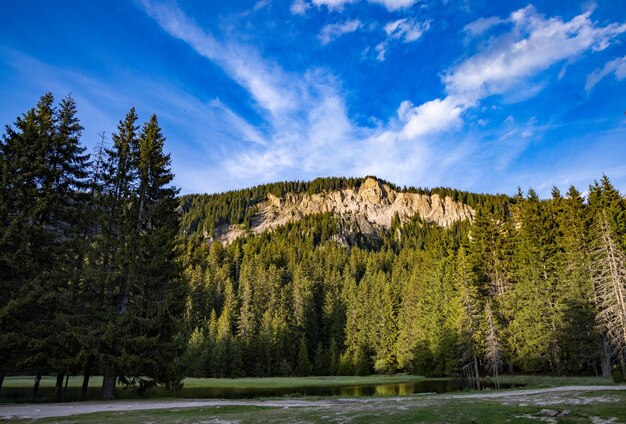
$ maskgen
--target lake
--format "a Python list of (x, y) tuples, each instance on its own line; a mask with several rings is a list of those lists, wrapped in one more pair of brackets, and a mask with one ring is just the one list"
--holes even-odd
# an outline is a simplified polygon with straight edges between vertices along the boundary
[[(296, 387), (272, 389), (260, 388), (235, 389), (231, 388), (184, 388), (178, 395), (187, 398), (225, 398), (229, 399), (238, 398), (273, 397), (296, 396), (319, 396), (323, 397), (334, 396), (352, 397), (357, 396), (391, 396), (396, 395), (403, 396), (424, 393), (441, 393), (462, 391), (471, 388), (466, 382), (459, 380), (422, 380), (418, 381), (386, 384), (370, 384), (343, 386), (317, 387)], [(500, 384), (501, 389), (520, 387), (523, 385)], [(482, 389), (495, 389), (495, 385), (484, 384)]]
[[(271, 388), (240, 388), (218, 387), (184, 387), (181, 391), (169, 392), (158, 390), (150, 392), (144, 397), (150, 398), (159, 397), (195, 398), (247, 399), (265, 397), (289, 397), (312, 396), (329, 397), (333, 396), (344, 397), (367, 396), (403, 396), (424, 393), (436, 393), (457, 392), (472, 388), (468, 383), (461, 380), (425, 380), (407, 381), (396, 383), (345, 385), (318, 387), (305, 386), (299, 387)], [(3, 387), (0, 398), (4, 401), (25, 401), (32, 400), (32, 388), (26, 387)], [(38, 401), (49, 401), (53, 398), (54, 387), (41, 387)], [(79, 391), (78, 387), (69, 387), (65, 395), (65, 400), (73, 401), (78, 399)], [(129, 390), (119, 389), (118, 398), (140, 398), (136, 394)], [(88, 393), (88, 399), (99, 399), (100, 388), (96, 386), (91, 386)], [(504, 389), (519, 387), (524, 385), (501, 384), (499, 388)], [(494, 384), (482, 384), (482, 389), (495, 389)]]

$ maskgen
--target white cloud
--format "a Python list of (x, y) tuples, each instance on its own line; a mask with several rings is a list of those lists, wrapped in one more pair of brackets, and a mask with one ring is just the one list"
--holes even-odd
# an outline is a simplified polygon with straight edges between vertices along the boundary
[[(375, 174), (402, 184), (439, 184), (446, 172), (456, 173), (463, 182), (468, 166), (457, 172), (455, 166), (480, 149), (471, 141), (459, 144), (458, 139), (440, 135), (463, 126), (463, 114), (490, 95), (510, 93), (521, 82), (527, 82), (539, 73), (564, 60), (573, 61), (585, 52), (605, 48), (617, 35), (626, 31), (626, 25), (599, 26), (592, 22), (588, 11), (568, 21), (540, 16), (531, 6), (518, 10), (505, 19), (510, 31), (490, 39), (481, 50), (448, 70), (442, 78), (446, 96), (415, 105), (408, 100), (399, 105), (397, 115), (386, 121), (375, 119), (376, 127), (370, 128), (357, 125), (349, 117), (341, 85), (333, 75), (322, 69), (311, 69), (302, 74), (287, 72), (277, 64), (263, 58), (251, 47), (239, 44), (220, 42), (173, 6), (145, 2), (145, 9), (170, 35), (185, 42), (198, 53), (222, 67), (229, 76), (249, 92), (263, 120), (262, 125), (252, 125), (233, 113), (222, 113), (233, 125), (242, 128), (241, 137), (252, 142), (245, 145), (246, 149), (229, 149), (214, 170), (221, 180), (227, 179), (231, 187), (248, 185), (279, 179), (300, 179), (323, 175), (339, 175), (355, 176)], [(515, 133), (521, 142), (507, 147), (506, 133), (499, 138), (506, 141), (497, 150), (499, 157), (485, 160), (488, 165), (507, 164), (523, 151), (537, 133), (533, 123), (503, 129)], [(383, 60), (389, 42), (409, 41), (416, 37), (405, 19), (388, 24), (388, 39), (374, 49)], [(331, 7), (340, 7), (346, 1), (334, 0)]]
[(268, 6), (270, 2), (270, 0), (258, 0), (255, 4), (253, 9), (255, 10), (259, 10)]
[(379, 4), (385, 7), (390, 11), (393, 11), (401, 9), (408, 8), (414, 5), (419, 0), (368, 0), (370, 3)]
[(413, 19), (404, 18), (388, 23), (384, 26), (384, 30), (389, 38), (402, 40), (406, 43), (417, 41), (430, 27), (430, 21), (419, 22)]
[[(507, 21), (513, 26), (510, 31), (492, 39), (486, 48), (449, 70), (442, 78), (448, 96), (442, 99), (435, 99), (418, 106), (403, 103), (398, 111), (402, 128), (396, 132), (399, 138), (410, 139), (418, 138), (456, 128), (462, 125), (462, 115), (464, 111), (477, 106), (483, 98), (497, 94), (506, 94), (530, 77), (565, 59), (572, 60), (587, 50), (599, 50), (607, 47), (614, 37), (626, 31), (626, 25), (611, 24), (603, 27), (595, 26), (590, 19), (590, 12), (586, 12), (566, 22), (556, 18), (545, 18), (537, 13), (532, 5), (512, 13)], [(400, 25), (395, 22), (387, 25), (391, 34)], [(528, 138), (532, 133), (527, 132), (521, 134), (524, 139)]]
[(386, 51), (388, 44), (387, 42), (381, 42), (375, 46), (375, 50), (377, 53), (376, 59), (379, 61), (384, 61), (386, 57), (385, 58)]
[(323, 5), (327, 6), (329, 10), (341, 10), (345, 4), (355, 3), (355, 2), (359, 0), (312, 0), (312, 3), (318, 7)]
[[(390, 11), (395, 11), (411, 7), (419, 0), (366, 0), (372, 4), (376, 4), (384, 7)], [(342, 10), (345, 5), (358, 2), (360, 0), (311, 0), (311, 3), (316, 6), (326, 6), (329, 10), (334, 11)], [(293, 14), (304, 15), (310, 6), (311, 5), (304, 0), (295, 0), (291, 5), (290, 10)]]
[(426, 21), (420, 22), (414, 19), (404, 18), (389, 22), (383, 28), (387, 36), (385, 40), (377, 44), (374, 49), (376, 52), (376, 59), (381, 62), (385, 60), (388, 49), (398, 42), (409, 43), (419, 40), (424, 33), (430, 29), (430, 21)]
[(340, 22), (332, 24), (328, 24), (323, 27), (318, 35), (318, 39), (320, 40), (321, 44), (325, 45), (329, 43), (339, 37), (345, 34), (357, 31), (363, 27), (363, 25), (361, 21), (357, 19), (352, 20), (348, 20), (344, 22)]
[(285, 77), (282, 71), (276, 64), (263, 60), (254, 49), (238, 45), (229, 45), (218, 42), (212, 35), (204, 31), (191, 19), (182, 13), (180, 9), (160, 3), (155, 3), (148, 0), (143, 0), (144, 10), (167, 32), (172, 36), (185, 42), (199, 54), (217, 63), (224, 68), (231, 77), (251, 93), (255, 101), (272, 114), (285, 113), (293, 109), (297, 103), (301, 88), (296, 86), (288, 87), (284, 85)]
[(492, 16), (494, 17), (480, 18), (468, 24), (464, 27), (464, 31), (468, 33), (473, 36), (477, 36), (484, 33), (493, 27), (507, 22), (508, 21), (499, 17)]
[(566, 59), (573, 58), (588, 50), (603, 50), (614, 37), (626, 31), (626, 25), (611, 24), (603, 27), (595, 26), (590, 19), (590, 12), (586, 12), (568, 21), (563, 21), (557, 18), (545, 18), (537, 13), (532, 5), (511, 13), (509, 20), (513, 27), (511, 31), (490, 41), (486, 49), (465, 61), (445, 75), (443, 79), (448, 93), (474, 100), (496, 94), (501, 94), (512, 88), (522, 80)]
[(321, 172), (332, 173), (337, 169), (347, 169), (364, 137), (355, 135), (360, 129), (356, 128), (349, 119), (339, 85), (332, 75), (320, 69), (311, 69), (303, 74), (287, 73), (275, 63), (263, 59), (251, 47), (233, 43), (220, 43), (175, 7), (145, 2), (145, 9), (159, 24), (170, 35), (185, 42), (198, 53), (222, 67), (227, 74), (249, 92), (264, 120), (263, 126), (266, 130), (262, 135), (242, 118), (232, 113), (224, 113), (233, 126), (240, 128), (241, 138), (255, 143), (230, 150), (220, 162), (221, 169), (215, 171), (228, 176), (240, 186), (283, 178), (293, 172), (293, 178), (303, 178), (302, 173), (313, 176)]
[(304, 0), (294, 0), (290, 7), (290, 10), (292, 14), (303, 16), (306, 15), (307, 11), (311, 6), (309, 3)]
[(398, 112), (399, 117), (405, 122), (401, 133), (404, 138), (410, 140), (427, 135), (445, 131), (462, 124), (460, 117), (463, 109), (457, 100), (450, 96), (443, 99), (435, 99), (411, 108), (409, 103), (403, 102)]
[(585, 88), (587, 92), (590, 92), (602, 79), (611, 74), (614, 74), (616, 79), (621, 81), (626, 78), (626, 56), (619, 58), (615, 59), (606, 63), (604, 67), (596, 69), (592, 73), (588, 75)]

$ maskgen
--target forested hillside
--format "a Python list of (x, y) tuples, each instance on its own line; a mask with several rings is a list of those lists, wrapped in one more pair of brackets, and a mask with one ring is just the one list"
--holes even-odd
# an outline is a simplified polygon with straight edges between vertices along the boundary
[[(626, 202), (606, 176), (590, 186), (587, 202), (573, 186), (564, 196), (555, 188), (550, 199), (541, 200), (531, 188), (525, 196), (520, 190), (514, 197), (457, 194), (472, 200), (477, 213), (473, 222), (460, 222), (446, 229), (414, 219), (402, 225), (397, 222), (377, 239), (344, 247), (335, 242), (342, 229), (338, 216), (331, 214), (314, 215), (263, 235), (239, 239), (228, 245), (206, 243), (203, 234), (193, 232), (188, 238), (184, 261), (191, 292), (188, 313), (189, 348), (184, 359), (190, 374), (200, 376), (362, 374), (404, 371), (421, 374), (477, 376), (505, 371), (565, 374), (609, 374), (612, 366), (623, 362), (626, 338), (624, 292), (626, 288), (624, 253), (626, 246)], [(204, 198), (211, 204), (225, 203), (231, 194)], [(215, 218), (204, 214), (199, 211), (187, 210), (207, 221)]]
[(250, 226), (252, 217), (258, 212), (258, 205), (270, 194), (280, 199), (289, 193), (306, 193), (311, 195), (345, 189), (357, 189), (369, 178), (375, 178), (382, 184), (399, 193), (413, 193), (430, 195), (437, 194), (442, 197), (449, 196), (452, 200), (466, 204), (472, 207), (485, 206), (504, 214), (504, 206), (508, 201), (508, 196), (501, 195), (478, 194), (442, 187), (429, 189), (410, 187), (400, 187), (387, 181), (374, 177), (355, 178), (330, 177), (326, 178), (318, 178), (312, 181), (281, 182), (261, 185), (246, 189), (232, 191), (216, 194), (202, 194), (186, 195), (181, 197), (182, 220), (181, 225), (183, 232), (189, 235), (197, 231), (210, 235), (214, 234), (217, 227), (221, 225), (232, 225), (243, 224), (245, 228)]
[[(533, 189), (512, 196), (476, 194), (443, 188), (431, 189), (401, 188), (373, 178), (327, 178), (306, 182), (283, 182), (220, 194), (177, 196), (163, 135), (155, 115), (140, 127), (134, 108), (120, 122), (109, 145), (101, 144), (91, 156), (81, 144), (82, 129), (70, 96), (56, 105), (49, 93), (5, 131), (0, 146), (0, 387), (5, 375), (57, 375), (57, 400), (61, 400), (64, 376), (84, 375), (84, 395), (91, 375), (104, 375), (102, 397), (114, 398), (116, 380), (124, 382), (142, 392), (157, 384), (175, 388), (184, 376), (344, 375), (404, 372), (437, 376), (462, 376), (475, 379), (504, 372), (607, 375), (626, 366), (626, 200), (605, 176), (590, 185), (586, 196), (572, 186), (564, 196), (554, 187), (551, 198), (541, 200)], [(441, 205), (472, 211), (442, 226), (416, 215), (394, 217), (374, 233), (359, 234), (339, 212), (307, 214), (258, 234), (245, 234), (225, 244), (212, 237), (217, 225), (251, 225), (262, 201), (274, 195), (276, 209), (289, 197), (359, 189), (369, 183), (381, 193), (417, 193), (448, 200)]]

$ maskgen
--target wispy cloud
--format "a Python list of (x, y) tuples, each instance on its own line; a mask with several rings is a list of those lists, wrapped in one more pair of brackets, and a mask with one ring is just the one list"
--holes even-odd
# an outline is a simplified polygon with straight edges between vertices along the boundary
[(306, 15), (308, 9), (312, 8), (311, 7), (310, 3), (304, 0), (294, 0), (290, 7), (291, 14), (303, 16)]
[[(172, 154), (173, 167), (176, 173), (175, 184), (184, 188), (185, 192), (202, 192), (219, 190), (228, 185), (230, 177), (214, 171), (205, 164), (215, 164), (230, 151), (236, 147), (261, 146), (266, 143), (266, 136), (262, 131), (245, 121), (219, 100), (202, 101), (194, 94), (167, 80), (125, 70), (108, 75), (107, 82), (89, 72), (51, 65), (20, 52), (3, 50), (0, 56), (0, 66), (7, 64), (14, 69), (13, 85), (16, 91), (6, 94), (15, 99), (26, 98), (31, 102), (15, 110), (15, 116), (33, 105), (38, 97), (49, 90), (59, 97), (71, 93), (78, 105), (78, 116), (85, 129), (82, 141), (90, 150), (99, 139), (97, 133), (104, 131), (108, 137), (116, 130), (116, 126), (132, 106), (136, 108), (141, 120), (147, 120), (151, 113), (156, 113), (167, 137), (166, 147)], [(220, 138), (222, 146), (209, 145), (206, 140)]]
[(323, 27), (318, 35), (318, 38), (323, 46), (329, 43), (342, 35), (354, 32), (362, 28), (363, 26), (362, 22), (356, 18), (352, 20), (348, 20), (344, 22), (340, 22), (331, 24), (328, 24)]
[(384, 27), (385, 32), (390, 39), (397, 39), (407, 43), (417, 41), (430, 27), (430, 21), (420, 22), (414, 19), (403, 18), (392, 22), (387, 23)]
[(589, 92), (603, 79), (611, 74), (614, 74), (616, 79), (621, 80), (626, 79), (626, 56), (619, 58), (615, 59), (606, 63), (604, 67), (596, 69), (590, 74), (588, 76), (586, 81), (585, 90)]
[[(223, 170), (232, 177), (244, 182), (274, 179), (285, 174), (301, 172), (312, 174), (337, 168), (340, 163), (350, 160), (350, 146), (359, 140), (354, 134), (356, 130), (348, 117), (344, 101), (340, 93), (340, 87), (333, 75), (322, 69), (311, 69), (302, 74), (287, 73), (275, 63), (261, 58), (251, 47), (234, 43), (219, 43), (215, 37), (203, 30), (176, 7), (160, 3), (143, 2), (145, 9), (166, 32), (188, 44), (199, 54), (221, 66), (227, 74), (248, 91), (255, 102), (268, 130), (266, 137), (253, 133), (251, 138), (256, 140), (256, 147), (232, 151), (222, 162)], [(334, 158), (331, 162), (326, 158), (329, 154)]]
[[(626, 32), (626, 25), (611, 24), (599, 27), (590, 20), (590, 12), (586, 12), (566, 22), (558, 18), (546, 18), (537, 13), (533, 6), (514, 11), (506, 20), (511, 30), (491, 38), (484, 48), (444, 73), (442, 79), (447, 97), (434, 99), (417, 106), (406, 100), (398, 109), (397, 130), (391, 124), (377, 136), (378, 139), (395, 140), (395, 144), (408, 143), (423, 143), (427, 137), (463, 127), (463, 114), (478, 107), (483, 99), (495, 95), (508, 95), (520, 84), (564, 60), (573, 61), (587, 51), (596, 51), (604, 49), (620, 34)], [(503, 171), (519, 155), (525, 150), (533, 138), (540, 136), (535, 120), (519, 125), (511, 123), (499, 130), (501, 134), (495, 136), (497, 143), (493, 157), (478, 158), (477, 163), (486, 161), (495, 168)], [(458, 164), (478, 150), (471, 142), (461, 149), (456, 149), (455, 157)], [(437, 157), (449, 157), (450, 153), (445, 150), (451, 146), (444, 144), (439, 146)], [(431, 143), (428, 151), (432, 154), (434, 148)]]
[(421, 22), (414, 19), (404, 18), (389, 22), (383, 28), (387, 36), (385, 40), (377, 44), (374, 48), (377, 54), (375, 58), (379, 61), (385, 61), (387, 52), (392, 45), (399, 42), (406, 43), (411, 43), (420, 39), (424, 33), (429, 30), (431, 22), (429, 21), (425, 21)]
[(472, 36), (477, 36), (482, 34), (496, 26), (507, 22), (507, 20), (495, 16), (491, 16), (493, 17), (480, 18), (464, 26), (464, 31), (465, 31)]
[[(507, 21), (512, 27), (510, 31), (491, 39), (485, 49), (450, 69), (442, 78), (448, 96), (443, 99), (436, 99), (414, 108), (406, 113), (403, 134), (422, 134), (431, 130), (441, 131), (448, 127), (459, 126), (460, 115), (466, 110), (477, 106), (482, 99), (494, 95), (506, 93), (528, 78), (566, 59), (573, 59), (588, 50), (603, 50), (618, 35), (626, 32), (626, 25), (611, 24), (604, 26), (596, 26), (590, 19), (590, 10), (566, 22), (558, 18), (546, 18), (536, 12), (532, 5), (512, 13)], [(435, 126), (430, 116), (435, 112), (437, 117)]]
[(273, 114), (289, 112), (297, 103), (297, 97), (303, 94), (297, 84), (288, 87), (284, 85), (285, 75), (277, 65), (262, 59), (254, 49), (242, 46), (219, 42), (213, 35), (205, 31), (179, 9), (167, 4), (144, 0), (142, 3), (147, 13), (166, 31), (172, 36), (185, 42), (199, 54), (217, 63), (224, 68), (231, 78), (249, 91), (255, 100), (266, 110)]
[(611, 24), (604, 26), (596, 26), (590, 19), (590, 10), (566, 22), (558, 18), (546, 18), (536, 12), (532, 5), (511, 13), (508, 21), (512, 26), (511, 31), (491, 40), (484, 51), (477, 54), (449, 71), (443, 78), (448, 93), (465, 99), (467, 104), (471, 104), (480, 99), (495, 94), (501, 94), (509, 90), (522, 80), (567, 59), (571, 59), (588, 50), (599, 51), (605, 49), (616, 36), (626, 32), (626, 25)]
[(312, 0), (312, 4), (313, 4), (319, 7), (320, 6), (324, 6), (328, 7), (329, 10), (342, 10), (343, 8), (346, 4), (355, 3), (360, 0)]
[(416, 0), (368, 0), (370, 3), (377, 4), (384, 6), (387, 10), (392, 11), (408, 8), (419, 2)]
[[(361, 0), (311, 0), (311, 4), (304, 0), (294, 0), (290, 7), (291, 13), (299, 15), (304, 15), (312, 4), (319, 7), (321, 6), (325, 6), (332, 11), (338, 11), (342, 10), (346, 4), (356, 3)], [(388, 11), (395, 11), (408, 8), (412, 6), (418, 2), (418, 0), (367, 0), (367, 2), (385, 7)]]
[(377, 60), (382, 62), (386, 59), (386, 55), (388, 44), (386, 41), (384, 41), (377, 44), (374, 49), (377, 53), (376, 58)]
[[(262, 134), (236, 114), (225, 114), (237, 126), (245, 129), (242, 137), (251, 141), (244, 149), (233, 149), (220, 161), (217, 172), (238, 186), (281, 178), (307, 178), (319, 175), (353, 175), (376, 174), (403, 184), (421, 181), (425, 184), (438, 184), (447, 171), (464, 181), (471, 167), (475, 179), (481, 178), (474, 166), (465, 165), (456, 169), (479, 150), (481, 138), (463, 137), (460, 143), (442, 134), (464, 127), (464, 114), (471, 110), (477, 111), (482, 100), (492, 95), (506, 95), (518, 85), (564, 60), (573, 61), (585, 52), (604, 49), (620, 34), (626, 31), (626, 25), (611, 24), (600, 26), (591, 21), (588, 11), (568, 21), (541, 16), (532, 6), (521, 9), (503, 19), (509, 30), (493, 37), (476, 53), (443, 72), (442, 82), (446, 95), (415, 105), (409, 99), (400, 104), (395, 115), (389, 118), (381, 117), (373, 128), (358, 125), (350, 118), (340, 81), (328, 70), (316, 68), (301, 73), (287, 72), (276, 63), (263, 58), (251, 46), (220, 41), (173, 6), (145, 1), (144, 8), (166, 32), (186, 43), (198, 53), (222, 67), (225, 73), (248, 91), (264, 121)], [(537, 124), (532, 121), (517, 125), (513, 123), (494, 136), (501, 148), (495, 149), (496, 157), (480, 159), (485, 169), (505, 167), (520, 154), (537, 134)], [(385, 32), (397, 42), (415, 42), (428, 28), (428, 24), (403, 19), (391, 22)], [(336, 27), (328, 32), (328, 42), (342, 31)], [(345, 1), (335, 1), (332, 7), (339, 7)]]

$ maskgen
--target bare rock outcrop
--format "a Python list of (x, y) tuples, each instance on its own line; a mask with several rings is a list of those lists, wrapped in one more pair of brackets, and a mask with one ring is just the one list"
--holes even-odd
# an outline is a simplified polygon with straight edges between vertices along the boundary
[(393, 218), (396, 214), (402, 223), (418, 214), (424, 222), (431, 222), (443, 227), (448, 227), (457, 221), (472, 220), (474, 215), (473, 209), (467, 205), (456, 201), (449, 197), (442, 197), (436, 194), (430, 195), (414, 193), (397, 192), (387, 185), (373, 178), (367, 178), (358, 189), (346, 189), (310, 195), (306, 193), (289, 193), (280, 198), (268, 193), (268, 198), (257, 206), (259, 211), (252, 221), (249, 231), (243, 231), (239, 226), (232, 226), (220, 229), (216, 237), (227, 243), (247, 233), (258, 234), (301, 219), (308, 214), (333, 213), (340, 215), (344, 220), (356, 223), (361, 232), (368, 234), (384, 229), (389, 229)]

